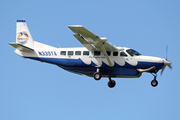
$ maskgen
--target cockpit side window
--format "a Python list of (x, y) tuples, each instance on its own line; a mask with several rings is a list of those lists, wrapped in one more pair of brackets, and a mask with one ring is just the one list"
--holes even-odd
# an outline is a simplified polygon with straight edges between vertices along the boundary
[(140, 53), (132, 49), (129, 49), (125, 51), (129, 54), (129, 55), (133, 57), (141, 55)]
[(120, 54), (121, 57), (127, 57), (126, 53), (122, 52)]

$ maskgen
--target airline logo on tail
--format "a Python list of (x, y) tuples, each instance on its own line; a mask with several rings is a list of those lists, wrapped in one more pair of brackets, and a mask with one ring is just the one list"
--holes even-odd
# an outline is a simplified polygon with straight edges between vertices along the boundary
[(27, 33), (25, 32), (20, 32), (17, 37), (17, 41), (21, 44), (23, 44), (27, 43), (27, 42), (29, 39), (29, 37)]

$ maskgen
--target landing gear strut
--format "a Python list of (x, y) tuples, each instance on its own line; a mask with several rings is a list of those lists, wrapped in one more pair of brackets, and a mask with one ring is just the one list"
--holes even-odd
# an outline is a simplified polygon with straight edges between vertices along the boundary
[(112, 88), (116, 85), (116, 83), (113, 79), (112, 81), (110, 76), (109, 78), (108, 85), (111, 89)]
[(151, 84), (154, 88), (155, 87), (158, 85), (158, 81), (156, 80), (157, 74), (155, 73), (154, 75), (153, 73), (151, 74), (155, 77), (154, 78), (151, 82)]

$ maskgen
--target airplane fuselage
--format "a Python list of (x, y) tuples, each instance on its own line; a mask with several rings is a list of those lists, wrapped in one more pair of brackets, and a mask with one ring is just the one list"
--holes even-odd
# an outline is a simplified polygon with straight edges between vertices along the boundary
[(161, 74), (167, 65), (172, 68), (170, 62), (162, 58), (141, 55), (140, 53), (132, 49), (124, 47), (116, 47), (108, 43), (106, 37), (100, 37), (94, 34), (82, 26), (78, 25), (67, 26), (74, 32), (74, 36), (80, 43), (84, 45), (84, 47), (68, 48), (58, 48), (34, 41), (32, 37), (28, 28), (25, 20), (17, 20), (16, 35), (16, 43), (8, 43), (15, 48), (16, 48), (15, 53), (22, 57), (31, 59), (56, 65), (68, 71), (78, 74), (82, 75), (86, 75), (90, 77), (94, 77), (95, 80), (99, 80), (103, 77), (108, 77), (109, 79), (108, 85), (111, 89), (115, 86), (116, 82), (110, 78), (114, 77), (119, 78), (136, 78), (140, 77), (143, 72), (148, 72), (153, 74), (154, 78), (150, 84), (154, 87), (158, 85), (158, 81), (156, 79), (156, 74), (161, 68), (162, 70)]
[(20, 52), (19, 50), (15, 50), (17, 54), (26, 58), (37, 60), (43, 62), (51, 63), (71, 72), (79, 74), (83, 74), (92, 77), (94, 72), (96, 71), (97, 67), (101, 67), (101, 71), (102, 77), (106, 77), (110, 76), (112, 77), (127, 78), (133, 78), (140, 77), (142, 73), (137, 70), (138, 69), (147, 69), (151, 67), (156, 66), (156, 68), (153, 72), (157, 71), (162, 68), (163, 64), (162, 62), (163, 60), (162, 58), (147, 56), (140, 55), (136, 56), (132, 56), (126, 51), (130, 49), (129, 48), (121, 47), (116, 47), (121, 50), (119, 51), (108, 51), (109, 55), (108, 55), (113, 65), (114, 66), (109, 66), (107, 60), (105, 56), (102, 52), (98, 51), (91, 52), (89, 51), (84, 47), (79, 47), (75, 48), (50, 48), (42, 49), (38, 48), (31, 52)]

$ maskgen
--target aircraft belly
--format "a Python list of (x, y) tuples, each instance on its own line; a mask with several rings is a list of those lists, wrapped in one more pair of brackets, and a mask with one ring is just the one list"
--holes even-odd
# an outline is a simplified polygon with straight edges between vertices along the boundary
[(135, 77), (140, 77), (141, 73), (140, 73), (135, 69), (131, 68), (117, 67), (109, 67), (107, 68), (101, 69), (101, 71), (102, 75), (106, 76), (107, 75), (113, 77), (130, 78)]
[[(141, 76), (141, 72), (140, 74), (136, 69), (126, 68), (109, 67), (108, 67), (104, 67), (106, 68), (101, 68), (100, 73), (101, 71), (102, 77), (106, 77), (110, 76), (113, 77), (128, 78), (136, 78)], [(88, 76), (93, 77), (93, 75), (96, 71), (96, 68), (91, 66), (78, 67), (74, 66), (75, 67), (71, 66), (67, 66), (57, 65), (60, 67), (70, 72), (76, 73), (77, 74), (81, 74), (81, 75), (83, 74)]]
[(82, 75), (92, 76), (96, 70), (96, 68), (94, 67), (88, 66), (90, 67), (77, 67), (73, 66), (75, 67), (71, 66), (69, 66), (57, 65), (62, 68), (63, 68), (63, 69), (68, 71), (74, 73)]

